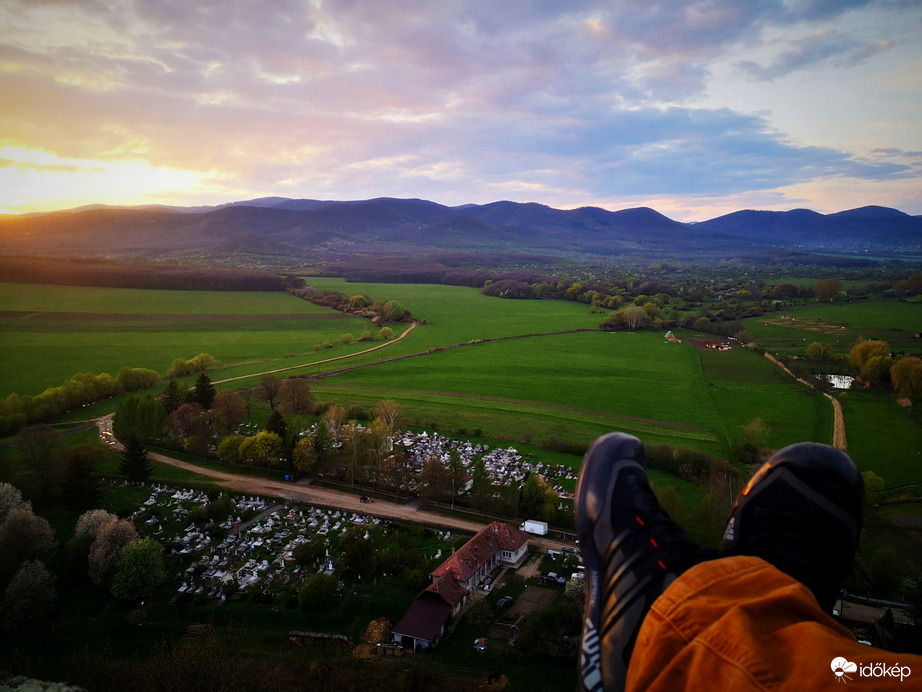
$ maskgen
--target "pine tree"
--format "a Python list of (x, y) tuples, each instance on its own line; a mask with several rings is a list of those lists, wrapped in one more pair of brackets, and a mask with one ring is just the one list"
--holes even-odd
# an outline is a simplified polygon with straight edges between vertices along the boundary
[(191, 400), (202, 405), (203, 408), (210, 409), (216, 396), (216, 390), (210, 378), (204, 372), (199, 375), (191, 392)]
[(153, 473), (153, 468), (149, 458), (147, 450), (136, 436), (132, 436), (125, 442), (125, 449), (122, 455), (122, 460), (119, 469), (119, 473), (127, 477), (129, 481), (139, 483), (147, 482)]
[(168, 384), (160, 398), (163, 406), (167, 414), (171, 413), (179, 407), (183, 402), (184, 395), (180, 391), (178, 386), (175, 380), (171, 378)]

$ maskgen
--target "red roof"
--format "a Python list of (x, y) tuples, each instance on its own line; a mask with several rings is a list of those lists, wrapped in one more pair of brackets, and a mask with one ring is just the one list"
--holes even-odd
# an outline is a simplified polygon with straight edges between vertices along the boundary
[(467, 590), (456, 580), (450, 572), (446, 572), (428, 586), (425, 591), (437, 594), (447, 603), (453, 608), (460, 604), (468, 594)]
[(436, 640), (450, 616), (452, 607), (433, 593), (430, 597), (425, 591), (412, 602), (406, 614), (394, 627), (392, 632), (401, 635), (408, 636), (431, 642)]
[(500, 522), (492, 522), (473, 537), (431, 573), (431, 577), (438, 578), (449, 572), (460, 582), (465, 582), (501, 550), (514, 552), (527, 542), (529, 535), (514, 527)]

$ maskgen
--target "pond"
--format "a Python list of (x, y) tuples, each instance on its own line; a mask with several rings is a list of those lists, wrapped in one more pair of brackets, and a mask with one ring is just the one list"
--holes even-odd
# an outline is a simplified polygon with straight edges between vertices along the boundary
[(840, 389), (844, 390), (850, 388), (854, 379), (852, 376), (835, 374), (821, 374), (816, 377), (829, 381), (835, 389)]

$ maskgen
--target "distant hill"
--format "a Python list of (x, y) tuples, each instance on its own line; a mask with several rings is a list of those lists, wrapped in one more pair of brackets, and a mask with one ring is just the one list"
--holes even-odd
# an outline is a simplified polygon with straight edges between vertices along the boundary
[(637, 208), (612, 211), (594, 207), (562, 210), (535, 203), (499, 202), (451, 207), (423, 200), (384, 198), (359, 201), (328, 201), (270, 197), (205, 208), (143, 207), (127, 208), (100, 206), (41, 214), (0, 216), (0, 255), (26, 255), (119, 258), (223, 260), (281, 263), (362, 260), (378, 257), (510, 256), (598, 261), (625, 260), (712, 260), (753, 256), (774, 252), (820, 254), (850, 257), (922, 257), (922, 218), (884, 207), (864, 207), (826, 215), (802, 208), (784, 212), (744, 210), (698, 223), (679, 223), (650, 208)]

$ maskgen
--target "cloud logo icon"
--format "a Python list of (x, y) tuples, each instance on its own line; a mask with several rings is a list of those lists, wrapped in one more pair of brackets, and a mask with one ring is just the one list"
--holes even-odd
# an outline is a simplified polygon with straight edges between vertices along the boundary
[(843, 657), (837, 657), (831, 661), (831, 668), (836, 677), (838, 682), (844, 682), (852, 679), (845, 673), (853, 673), (857, 672), (858, 668), (857, 664), (849, 661)]

